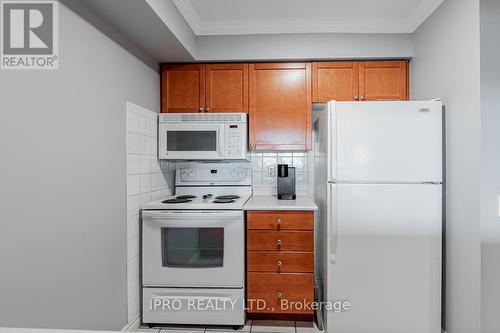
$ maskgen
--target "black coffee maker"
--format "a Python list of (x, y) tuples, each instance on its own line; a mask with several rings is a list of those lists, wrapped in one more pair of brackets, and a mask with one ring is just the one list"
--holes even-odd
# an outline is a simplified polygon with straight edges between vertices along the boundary
[(278, 164), (277, 181), (277, 195), (278, 199), (283, 200), (292, 200), (296, 199), (295, 178), (295, 167), (290, 167), (286, 164)]

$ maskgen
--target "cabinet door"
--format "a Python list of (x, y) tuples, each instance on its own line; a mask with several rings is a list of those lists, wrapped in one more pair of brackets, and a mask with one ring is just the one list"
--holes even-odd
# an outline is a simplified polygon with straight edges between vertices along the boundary
[(361, 62), (359, 65), (359, 70), (360, 74), (359, 79), (359, 89), (360, 99), (368, 101), (381, 100), (408, 100), (408, 61), (373, 61), (371, 62)]
[(312, 96), (313, 102), (327, 102), (331, 100), (344, 101), (353, 101), (358, 100), (358, 81), (359, 77), (358, 70), (358, 62), (340, 62), (314, 62), (312, 72)]
[(206, 103), (207, 111), (212, 112), (248, 112), (248, 64), (206, 64)]
[(169, 64), (162, 67), (162, 112), (201, 112), (205, 106), (205, 64), (179, 64), (175, 65)]
[(267, 64), (250, 64), (249, 68), (250, 84), (249, 114), (250, 126), (249, 130), (250, 150), (305, 150), (311, 148), (311, 124), (312, 120), (311, 85), (311, 63), (269, 63)]

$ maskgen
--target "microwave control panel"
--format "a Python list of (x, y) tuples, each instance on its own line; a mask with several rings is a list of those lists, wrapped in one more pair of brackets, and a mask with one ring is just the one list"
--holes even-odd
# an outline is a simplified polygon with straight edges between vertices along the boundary
[(227, 123), (224, 127), (224, 140), (225, 144), (224, 149), (224, 159), (245, 159), (247, 151), (246, 146), (247, 142), (246, 133), (246, 124), (242, 123)]

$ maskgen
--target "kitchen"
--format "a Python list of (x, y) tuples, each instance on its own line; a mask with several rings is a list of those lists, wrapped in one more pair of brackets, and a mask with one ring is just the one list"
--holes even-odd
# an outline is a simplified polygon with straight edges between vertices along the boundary
[[(449, 332), (478, 332), (495, 326), (496, 317), (491, 312), (497, 287), (492, 281), (496, 224), (498, 207), (495, 174), (495, 113), (486, 108), (487, 77), (492, 74), (482, 66), (496, 50), (482, 42), (494, 21), (493, 9), (464, 1), (416, 2), (406, 11), (397, 6), (386, 12), (367, 7), (391, 24), (390, 14), (413, 19), (411, 27), (379, 26), (351, 27), (347, 31), (321, 20), (325, 13), (304, 24), (271, 26), (268, 19), (252, 22), (250, 18), (299, 15), (297, 11), (271, 8), (263, 15), (261, 4), (242, 2), (233, 11), (248, 18), (224, 28), (199, 23), (225, 15), (232, 18), (223, 1), (107, 1), (59, 1), (61, 62), (57, 71), (1, 71), (2, 97), (3, 134), (19, 140), (3, 140), (5, 186), (5, 220), (1, 234), (3, 267), (2, 292), (0, 326), (116, 330), (175, 330), (175, 325), (198, 323), (187, 331), (237, 329), (246, 332), (285, 332), (307, 330), (343, 331), (309, 308), (306, 316), (284, 318), (249, 306), (249, 299), (286, 299), (301, 288), (297, 299), (322, 300), (321, 275), (327, 283), (356, 284), (357, 290), (345, 289), (349, 296), (332, 294), (335, 300), (352, 301), (337, 315), (361, 316), (345, 321), (344, 331), (370, 331), (362, 325), (377, 323), (386, 331), (398, 331), (403, 324), (428, 322)], [(332, 278), (328, 269), (341, 266), (341, 251), (350, 251), (341, 235), (349, 229), (326, 229), (321, 192), (329, 180), (337, 181), (339, 222), (356, 199), (363, 208), (350, 211), (360, 224), (353, 230), (372, 230), (365, 212), (387, 205), (378, 195), (367, 201), (343, 189), (342, 181), (356, 182), (356, 158), (386, 158), (381, 142), (391, 151), (400, 142), (399, 159), (383, 161), (393, 169), (384, 181), (421, 181), (428, 189), (446, 180), (443, 258), (435, 241), (426, 242), (427, 255), (443, 261), (443, 282), (429, 260), (424, 268), (426, 254), (411, 247), (384, 242), (387, 248), (355, 250), (349, 260), (368, 267), (355, 273), (345, 266), (346, 280)], [(230, 315), (183, 316), (182, 310), (161, 319), (149, 317), (142, 304), (149, 292), (163, 292), (175, 288), (180, 298), (201, 290), (223, 289), (226, 299), (248, 302), (235, 323)], [(225, 218), (231, 219), (231, 237), (221, 237), (220, 226), (194, 235), (188, 227), (175, 227), (175, 232), (153, 231), (154, 223), (218, 223)], [(442, 134), (440, 116), (424, 128), (405, 127), (405, 108), (398, 103), (410, 103), (423, 117), (437, 114), (441, 102), (447, 111)], [(411, 165), (419, 157), (437, 156), (442, 135), (445, 146), (445, 178), (421, 177), (437, 171), (435, 162), (426, 172)], [(413, 220), (432, 211), (406, 204), (409, 197), (401, 194), (391, 197), (393, 211), (410, 212)], [(398, 307), (381, 309), (382, 317), (361, 315), (359, 305), (383, 304), (377, 291)], [(372, 216), (387, 233), (421, 232), (414, 223), (404, 227), (379, 220)], [(198, 258), (187, 257), (186, 244), (207, 235)], [(338, 150), (337, 179), (332, 178), (327, 151)], [(362, 156), (349, 154), (349, 143), (371, 148)], [(389, 103), (390, 119), (371, 107), (372, 103)], [(194, 274), (181, 274), (182, 266), (210, 265)], [(359, 123), (346, 111), (352, 103), (364, 115)], [(185, 126), (201, 135), (179, 136), (174, 128)], [(21, 195), (29, 192), (37, 198), (27, 210)], [(420, 196), (434, 206), (442, 200), (434, 194)], [(208, 215), (197, 222), (190, 210), (205, 210)], [(12, 84), (22, 85), (30, 98), (21, 98)], [(309, 18), (312, 5), (294, 1)], [(341, 140), (321, 140), (337, 129)], [(352, 15), (352, 8), (345, 8), (331, 17)], [(370, 283), (362, 276), (385, 271)], [(278, 186), (291, 200), (277, 200)], [(392, 317), (393, 326), (384, 326), (384, 315)], [(336, 128), (324, 115), (336, 115)], [(185, 202), (159, 204), (174, 197)], [(223, 135), (214, 141), (214, 125)], [(343, 128), (364, 129), (349, 135)], [(433, 149), (420, 150), (412, 141)], [(317, 1), (329, 13), (327, 2)], [(368, 168), (358, 171), (370, 177)], [(378, 271), (370, 262), (386, 268)], [(403, 270), (413, 274), (403, 279)], [(392, 260), (394, 267), (381, 265)], [(384, 137), (400, 138), (394, 143)]]

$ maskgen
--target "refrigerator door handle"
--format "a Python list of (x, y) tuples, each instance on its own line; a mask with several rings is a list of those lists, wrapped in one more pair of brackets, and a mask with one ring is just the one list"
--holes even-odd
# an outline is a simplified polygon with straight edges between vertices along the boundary
[(330, 222), (330, 263), (336, 263), (337, 247), (337, 216), (337, 184), (330, 184), (330, 197), (331, 209), (329, 210), (330, 214), (329, 218)]

